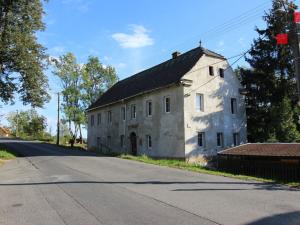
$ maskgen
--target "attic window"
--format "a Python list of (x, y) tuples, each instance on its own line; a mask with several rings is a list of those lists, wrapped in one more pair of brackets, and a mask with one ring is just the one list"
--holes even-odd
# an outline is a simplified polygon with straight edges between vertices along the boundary
[(219, 74), (221, 78), (224, 78), (224, 69), (222, 68), (219, 69)]
[(214, 76), (214, 70), (213, 66), (209, 66), (209, 74), (210, 76)]

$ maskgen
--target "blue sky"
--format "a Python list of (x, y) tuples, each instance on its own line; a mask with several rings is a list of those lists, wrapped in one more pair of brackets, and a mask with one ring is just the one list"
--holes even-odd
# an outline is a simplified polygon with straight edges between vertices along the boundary
[[(104, 1), (100, 0), (51, 0), (44, 5), (46, 14), (44, 18), (47, 27), (45, 31), (38, 34), (38, 41), (48, 49), (49, 56), (57, 57), (69, 51), (74, 53), (80, 63), (84, 63), (89, 55), (98, 56), (103, 64), (114, 66), (120, 79), (122, 79), (135, 73), (155, 65), (170, 58), (172, 52), (177, 51), (184, 52), (198, 46), (200, 39), (204, 47), (217, 52), (228, 58), (248, 50), (253, 40), (257, 35), (254, 30), (255, 26), (265, 27), (262, 17), (264, 10), (268, 10), (271, 6), (271, 0), (253, 0), (249, 1), (239, 0), (163, 0), (129, 0), (125, 1), (117, 0)], [(48, 123), (52, 128), (52, 134), (56, 129), (56, 104), (57, 98), (55, 93), (60, 90), (59, 80), (53, 76), (50, 67), (46, 72), (49, 79), (51, 100), (44, 108), (37, 111), (47, 117)], [(16, 99), (16, 105), (3, 106), (2, 113), (18, 110), (24, 110), (30, 108), (24, 106)], [(241, 59), (235, 66), (247, 64)], [(6, 124), (5, 119), (2, 119), (1, 123)]]

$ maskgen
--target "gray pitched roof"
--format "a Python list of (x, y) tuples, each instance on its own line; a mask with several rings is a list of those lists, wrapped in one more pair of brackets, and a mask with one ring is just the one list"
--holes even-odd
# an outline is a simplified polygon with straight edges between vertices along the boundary
[(122, 80), (118, 82), (114, 85), (96, 100), (87, 110), (89, 110), (116, 102), (149, 91), (174, 84), (180, 81), (180, 80), (196, 63), (200, 59), (203, 54), (218, 58), (225, 59), (223, 56), (209, 50), (205, 49), (201, 47), (198, 47), (187, 52), (153, 67), (138, 73), (134, 75)]

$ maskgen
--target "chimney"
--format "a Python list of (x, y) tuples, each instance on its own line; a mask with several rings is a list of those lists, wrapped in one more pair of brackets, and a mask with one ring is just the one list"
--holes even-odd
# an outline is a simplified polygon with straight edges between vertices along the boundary
[(181, 53), (177, 51), (176, 51), (172, 53), (172, 58), (174, 59), (178, 57)]

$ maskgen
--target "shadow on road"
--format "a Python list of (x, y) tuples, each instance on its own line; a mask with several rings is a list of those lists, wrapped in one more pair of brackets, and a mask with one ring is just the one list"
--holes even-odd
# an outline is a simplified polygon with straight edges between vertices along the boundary
[(277, 225), (299, 225), (300, 223), (300, 211), (293, 211), (295, 212), (290, 212), (286, 213), (278, 214), (267, 217), (251, 222), (245, 225), (264, 225), (268, 224)]
[[(49, 185), (72, 184), (121, 184), (119, 185), (126, 184), (145, 185), (149, 184), (154, 185), (163, 185), (184, 184), (182, 185), (189, 184), (200, 184), (207, 185), (205, 184), (224, 185), (240, 185), (236, 188), (229, 187), (231, 188), (214, 188), (180, 189), (175, 189), (170, 191), (221, 191), (252, 190), (266, 190), (273, 191), (277, 190), (296, 191), (300, 191), (299, 189), (294, 188), (290, 188), (286, 186), (273, 184), (274, 183), (260, 183), (226, 182), (216, 182), (194, 181), (142, 181), (138, 182), (132, 181), (53, 181), (51, 182), (41, 182), (19, 183), (0, 183), (0, 187), (3, 186), (26, 186), (45, 185)], [(241, 185), (248, 185), (244, 189)], [(253, 188), (249, 188), (249, 185), (253, 185)]]

